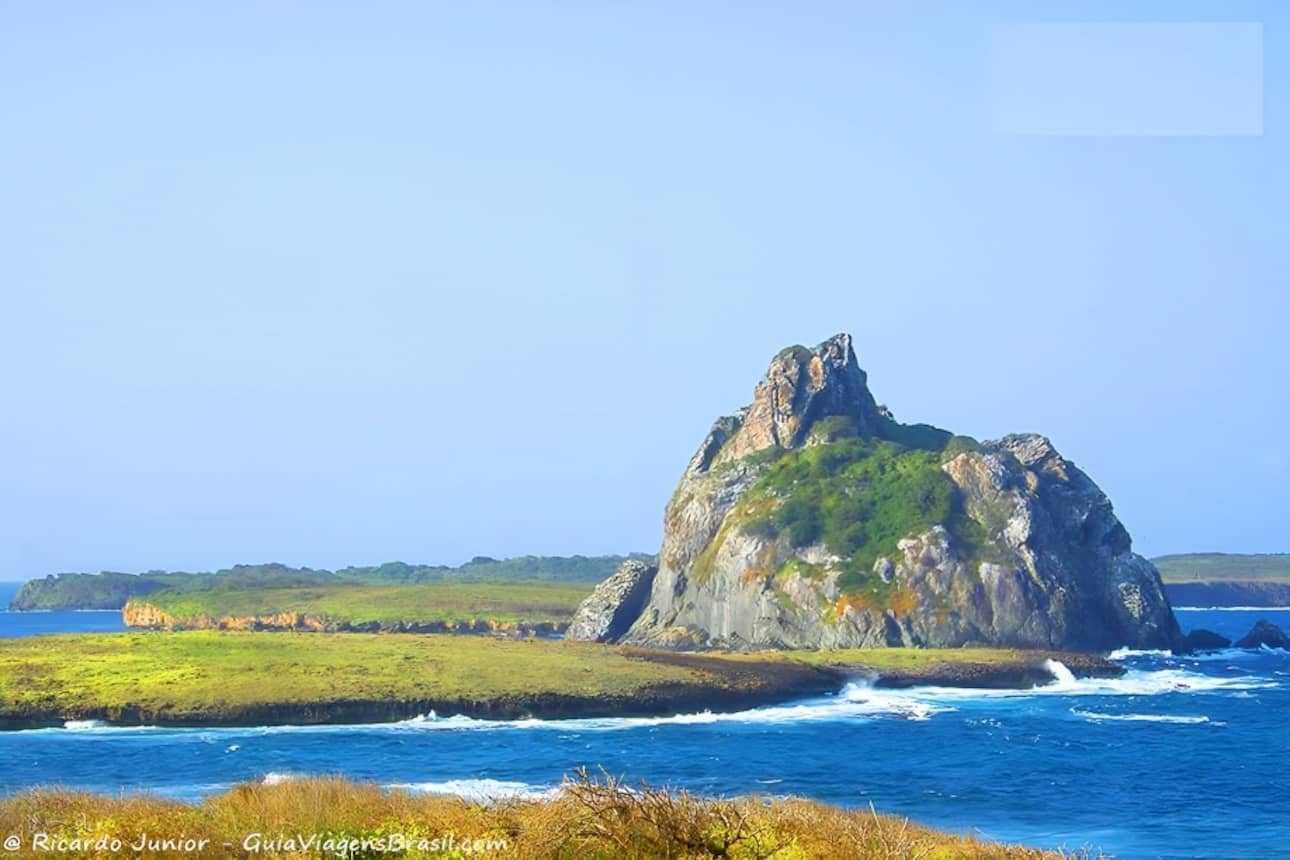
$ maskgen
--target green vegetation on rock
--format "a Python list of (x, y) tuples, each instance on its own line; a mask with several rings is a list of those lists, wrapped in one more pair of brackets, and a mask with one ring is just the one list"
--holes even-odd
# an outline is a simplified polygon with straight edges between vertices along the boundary
[(938, 451), (907, 448), (892, 442), (868, 439), (848, 439), (782, 453), (747, 493), (733, 517), (747, 533), (784, 538), (794, 549), (821, 543), (830, 553), (844, 560), (840, 584), (846, 592), (881, 588), (870, 571), (879, 557), (895, 553), (900, 540), (951, 520), (955, 507), (955, 488), (941, 468)]

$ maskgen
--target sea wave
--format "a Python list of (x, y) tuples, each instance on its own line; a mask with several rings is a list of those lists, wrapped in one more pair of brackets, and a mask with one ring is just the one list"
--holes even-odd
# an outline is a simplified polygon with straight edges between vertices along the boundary
[(792, 723), (841, 720), (853, 718), (889, 718), (925, 720), (937, 713), (954, 710), (947, 706), (921, 700), (915, 696), (875, 688), (862, 683), (851, 683), (836, 696), (789, 705), (771, 706), (726, 713), (705, 711), (658, 717), (625, 717), (579, 718), (548, 720), (534, 718), (508, 721), (476, 719), (459, 715), (439, 717), (434, 712), (390, 725), (396, 729), (436, 730), (555, 729), (566, 732), (619, 730), (681, 725)]
[(262, 778), (262, 784), (269, 786), (279, 785), (294, 780), (306, 778), (308, 775), (285, 772), (269, 772)]
[(912, 688), (903, 692), (922, 701), (937, 702), (952, 702), (966, 700), (1007, 699), (1046, 696), (1147, 696), (1178, 693), (1198, 693), (1258, 689), (1276, 686), (1274, 681), (1254, 676), (1216, 677), (1180, 668), (1148, 669), (1130, 669), (1118, 678), (1077, 678), (1061, 661), (1047, 660), (1045, 666), (1054, 681), (1027, 689), (994, 689), (935, 687)]
[(71, 731), (84, 731), (104, 728), (108, 726), (106, 722), (99, 720), (67, 720), (64, 724), (64, 729)]
[(1120, 648), (1111, 652), (1107, 655), (1107, 659), (1115, 661), (1138, 657), (1170, 657), (1174, 656), (1172, 651), (1168, 650), (1148, 649), (1141, 650), (1126, 648)]
[[(416, 794), (454, 796), (473, 801), (484, 802), (509, 799), (543, 799), (551, 797), (559, 792), (559, 786), (540, 786), (522, 782), (498, 780), (487, 778), (468, 778), (437, 781), (383, 783), (382, 788), (389, 790), (398, 790)], [(309, 778), (315, 775), (303, 773), (270, 771), (260, 779), (262, 785), (273, 786)]]
[(527, 783), (489, 779), (453, 779), (436, 782), (393, 783), (382, 786), (387, 789), (406, 791), (410, 793), (453, 796), (476, 802), (485, 802), (514, 799), (527, 800), (538, 800), (551, 798), (559, 793), (559, 787), (538, 786)]
[(1172, 606), (1174, 612), (1230, 611), (1235, 612), (1290, 611), (1290, 606), (1210, 606), (1206, 607), (1192, 606)]
[(66, 720), (61, 729), (53, 728), (31, 730), (37, 732), (56, 732), (97, 733), (133, 732), (156, 730), (157, 726), (147, 725), (114, 725), (102, 720), (91, 719), (87, 720)]
[[(1071, 713), (1092, 721), (1133, 721), (1184, 724), (1203, 724), (1211, 722), (1210, 717), (1203, 715), (1193, 716), (1181, 715), (1141, 714), (1137, 713), (1119, 714), (1111, 714), (1088, 711), (1072, 708)], [(1224, 725), (1221, 723), (1214, 723), (1214, 725)]]

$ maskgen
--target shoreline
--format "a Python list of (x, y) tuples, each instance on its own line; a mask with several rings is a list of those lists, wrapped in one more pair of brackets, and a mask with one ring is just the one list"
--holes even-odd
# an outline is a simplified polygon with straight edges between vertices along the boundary
[[(552, 642), (525, 642), (477, 637), (339, 633), (206, 633), (74, 634), (63, 641), (93, 644), (96, 656), (122, 659), (121, 667), (106, 680), (136, 684), (139, 690), (96, 701), (75, 673), (65, 683), (68, 689), (0, 701), (0, 730), (58, 729), (73, 721), (100, 721), (108, 725), (178, 728), (389, 724), (430, 714), (492, 720), (668, 717), (706, 711), (728, 713), (834, 695), (853, 682), (884, 688), (923, 686), (1025, 690), (1055, 680), (1046, 661), (1057, 660), (1078, 677), (1119, 677), (1125, 670), (1117, 663), (1096, 655), (1048, 651), (876, 649), (872, 651), (719, 653), (659, 651), (649, 649)], [(309, 670), (295, 668), (295, 689), (274, 662), (310, 654), (313, 642), (337, 646), (357, 663), (323, 662)], [(245, 649), (242, 663), (205, 666), (203, 650), (174, 657), (175, 649), (196, 645), (208, 650), (231, 645)], [(253, 688), (255, 699), (213, 698), (210, 689), (223, 690), (240, 676), (262, 673), (266, 689)], [(177, 672), (193, 674), (204, 681), (199, 689), (180, 690), (160, 681)], [(407, 677), (402, 685), (371, 676), (364, 654), (376, 665)], [(471, 672), (472, 659), (490, 662), (495, 678)], [(423, 675), (399, 667), (413, 657), (428, 666)], [(138, 654), (158, 651), (154, 665), (138, 663)], [(28, 652), (11, 643), (18, 664)], [(303, 687), (306, 681), (315, 683), (313, 696)]]

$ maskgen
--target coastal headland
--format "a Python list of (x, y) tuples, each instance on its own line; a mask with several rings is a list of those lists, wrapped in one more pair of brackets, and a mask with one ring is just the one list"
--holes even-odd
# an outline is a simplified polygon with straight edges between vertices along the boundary
[(709, 710), (731, 711), (836, 693), (849, 683), (1027, 688), (1053, 680), (1048, 661), (1056, 659), (1077, 675), (1116, 676), (1123, 670), (1115, 663), (1093, 655), (999, 649), (884, 649), (732, 653), (685, 653), (599, 644), (475, 636), (345, 633), (283, 633), (268, 635), (230, 630), (51, 636), (0, 641), (0, 728), (56, 727), (73, 720), (101, 720), (123, 725), (214, 726), (286, 724), (341, 724), (398, 721), (432, 713), (488, 719), (660, 716)]

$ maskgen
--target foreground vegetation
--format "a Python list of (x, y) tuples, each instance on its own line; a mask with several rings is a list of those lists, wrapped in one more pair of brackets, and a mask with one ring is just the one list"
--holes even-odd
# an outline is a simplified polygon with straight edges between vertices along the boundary
[(1290, 554), (1248, 554), (1196, 553), (1163, 556), (1152, 560), (1166, 583), (1249, 581), (1290, 583)]
[[(989, 649), (921, 650), (917, 649), (733, 654), (688, 654), (582, 643), (443, 635), (290, 633), (268, 634), (221, 631), (44, 636), (0, 641), (0, 728), (59, 724), (70, 719), (102, 719), (135, 724), (211, 725), (376, 722), (403, 719), (431, 712), (490, 718), (649, 715), (742, 708), (835, 692), (848, 681), (864, 676), (891, 684), (930, 683), (981, 686), (1029, 686), (1052, 679), (1042, 667), (1047, 654)], [(1056, 655), (1078, 672), (1119, 672), (1118, 666), (1088, 656)]]
[[(184, 856), (223, 857), (248, 852), (248, 836), (259, 846), (275, 842), (286, 850), (256, 852), (264, 857), (316, 857), (321, 850), (287, 847), (288, 841), (310, 838), (358, 848), (342, 856), (431, 857), (497, 856), (522, 860), (602, 858), (637, 860), (696, 858), (777, 858), (781, 860), (885, 858), (1059, 858), (1059, 853), (987, 843), (939, 832), (869, 810), (845, 810), (801, 799), (703, 799), (644, 786), (630, 788), (611, 778), (594, 778), (583, 772), (566, 781), (561, 791), (550, 799), (479, 804), (451, 798), (419, 796), (336, 779), (309, 779), (271, 785), (245, 784), (194, 806), (142, 796), (106, 797), (63, 791), (40, 791), (0, 800), (0, 831), (16, 836), (27, 850), (41, 832), (70, 845), (117, 839), (122, 846), (146, 845), (146, 840), (187, 838), (197, 848)], [(134, 857), (178, 856), (176, 850), (143, 850)], [(61, 853), (70, 857), (108, 856), (90, 849)], [(387, 851), (393, 839), (401, 838), (409, 850)], [(455, 848), (443, 850), (450, 834)]]
[(443, 582), (400, 586), (330, 585), (302, 588), (176, 591), (166, 589), (130, 603), (151, 605), (175, 620), (175, 626), (194, 626), (229, 618), (263, 618), (285, 614), (308, 616), (330, 626), (465, 624), (485, 622), (491, 625), (563, 625), (568, 623), (581, 600), (591, 591), (590, 586), (540, 582), (506, 582), (484, 583)]
[(11, 608), (24, 610), (85, 609), (121, 609), (130, 598), (151, 595), (163, 590), (170, 592), (295, 588), (348, 584), (389, 585), (446, 582), (552, 582), (592, 586), (610, 575), (626, 558), (646, 558), (638, 554), (633, 556), (559, 557), (526, 556), (503, 560), (480, 556), (459, 567), (391, 562), (375, 566), (349, 567), (337, 570), (289, 567), (281, 564), (238, 565), (210, 573), (151, 571), (139, 575), (113, 572), (57, 574), (27, 582), (15, 597)]

